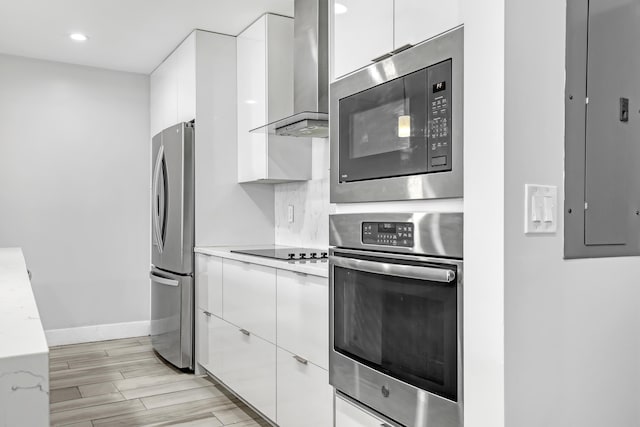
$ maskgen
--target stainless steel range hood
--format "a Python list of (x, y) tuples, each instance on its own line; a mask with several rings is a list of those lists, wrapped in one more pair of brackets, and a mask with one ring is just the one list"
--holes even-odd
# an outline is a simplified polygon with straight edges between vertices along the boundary
[(294, 0), (294, 114), (250, 131), (288, 136), (328, 138), (328, 0)]

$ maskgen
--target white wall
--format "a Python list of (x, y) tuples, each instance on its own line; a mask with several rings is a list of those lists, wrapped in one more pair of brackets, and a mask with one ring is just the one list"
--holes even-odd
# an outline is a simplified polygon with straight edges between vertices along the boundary
[(464, 404), (465, 427), (504, 427), (504, 294), (504, 203), (504, 151), (505, 147), (504, 128), (504, 14), (505, 0), (463, 0), (463, 6), (465, 27), (464, 128), (465, 147), (464, 252)]
[(195, 99), (196, 106), (195, 173), (195, 218), (196, 246), (210, 246), (272, 244), (274, 240), (274, 190), (270, 184), (237, 184), (237, 109), (235, 105), (237, 100), (236, 87), (236, 37), (197, 30), (196, 35), (196, 77), (197, 95)]
[(148, 76), (0, 55), (0, 246), (18, 246), (23, 248), (28, 266), (33, 273), (33, 287), (45, 330), (135, 321), (149, 321), (149, 284), (147, 276), (149, 264), (149, 111)]
[[(325, 138), (313, 138), (312, 143), (312, 179), (309, 181), (280, 184), (275, 185), (275, 244), (301, 247), (328, 248), (329, 185), (329, 140)], [(294, 205), (294, 222), (288, 223), (288, 205)]]
[(640, 258), (624, 258), (563, 260), (563, 225), (561, 220), (557, 235), (528, 237), (523, 234), (524, 183), (558, 185), (561, 212), (563, 195), (565, 31), (566, 1), (548, 0), (508, 0), (506, 10), (505, 198), (505, 361), (506, 425), (517, 427), (563, 427), (640, 426)]

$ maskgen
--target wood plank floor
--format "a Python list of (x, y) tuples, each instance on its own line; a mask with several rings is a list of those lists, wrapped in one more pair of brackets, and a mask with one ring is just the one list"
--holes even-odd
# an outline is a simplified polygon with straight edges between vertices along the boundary
[(170, 366), (153, 352), (149, 337), (141, 337), (55, 347), (50, 348), (50, 413), (52, 426), (92, 427), (123, 426), (199, 426), (265, 427), (270, 426), (254, 412), (210, 378), (186, 374)]

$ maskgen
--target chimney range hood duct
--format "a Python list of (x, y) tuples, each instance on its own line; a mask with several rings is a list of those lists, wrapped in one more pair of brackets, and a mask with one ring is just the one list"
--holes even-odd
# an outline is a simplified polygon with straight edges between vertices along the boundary
[(294, 114), (261, 127), (251, 130), (251, 132), (267, 133), (286, 136), (327, 138), (329, 133), (328, 124), (328, 0), (294, 0), (294, 52), (293, 56), (294, 70)]

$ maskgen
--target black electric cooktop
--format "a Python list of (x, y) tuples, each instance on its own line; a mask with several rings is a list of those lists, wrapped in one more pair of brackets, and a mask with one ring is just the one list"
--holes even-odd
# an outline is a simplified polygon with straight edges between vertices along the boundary
[(275, 259), (286, 260), (303, 260), (326, 259), (328, 254), (326, 250), (323, 250), (311, 248), (297, 248), (294, 247), (290, 248), (280, 248), (258, 249), (253, 249), (231, 250), (231, 252), (257, 256)]

